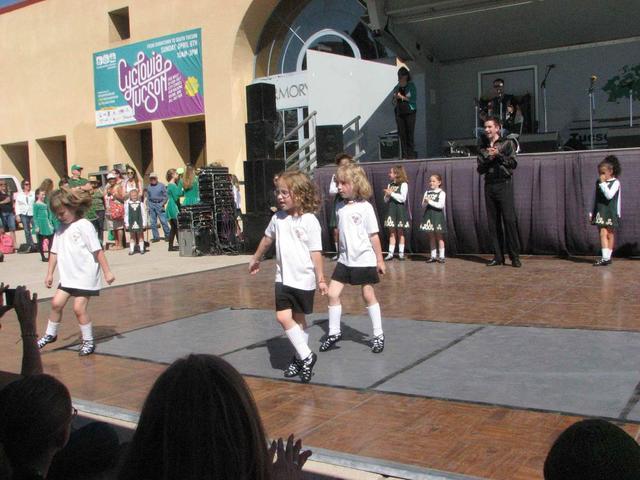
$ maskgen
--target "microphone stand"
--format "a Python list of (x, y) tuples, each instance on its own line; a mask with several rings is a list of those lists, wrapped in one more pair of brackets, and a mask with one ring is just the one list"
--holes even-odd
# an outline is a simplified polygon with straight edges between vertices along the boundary
[(629, 91), (629, 126), (633, 128), (633, 88), (634, 87), (630, 86)]
[(595, 106), (594, 87), (595, 79), (592, 78), (590, 87), (588, 91), (590, 106), (589, 110), (590, 116), (589, 120), (590, 126), (590, 149), (592, 150), (594, 149), (593, 126), (593, 115), (595, 111)]
[(551, 65), (547, 65), (547, 70), (544, 78), (541, 83), (541, 87), (543, 95), (543, 101), (544, 123), (544, 133), (548, 133), (547, 112), (547, 106), (546, 87), (546, 83), (551, 70), (553, 68)]
[(475, 124), (474, 135), (477, 141), (478, 138), (479, 116), (479, 111), (478, 100), (474, 99), (475, 122)]

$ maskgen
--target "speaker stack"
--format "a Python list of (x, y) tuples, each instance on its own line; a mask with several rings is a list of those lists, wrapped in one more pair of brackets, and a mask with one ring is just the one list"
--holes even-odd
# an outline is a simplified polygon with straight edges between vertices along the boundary
[(318, 125), (316, 128), (316, 149), (317, 165), (318, 167), (333, 164), (336, 156), (340, 153), (344, 151), (343, 125)]
[(199, 172), (199, 187), (200, 201), (209, 205), (213, 214), (212, 233), (212, 249), (217, 253), (239, 253), (239, 240), (236, 236), (237, 225), (236, 220), (236, 212), (231, 177), (226, 167), (206, 167)]
[(270, 209), (275, 203), (273, 177), (285, 169), (284, 159), (277, 159), (275, 149), (275, 134), (277, 121), (276, 98), (275, 86), (271, 84), (258, 83), (249, 85), (246, 88), (248, 122), (245, 126), (247, 160), (244, 163), (244, 173), (246, 212), (243, 224), (245, 244), (250, 251), (256, 248), (273, 213)]

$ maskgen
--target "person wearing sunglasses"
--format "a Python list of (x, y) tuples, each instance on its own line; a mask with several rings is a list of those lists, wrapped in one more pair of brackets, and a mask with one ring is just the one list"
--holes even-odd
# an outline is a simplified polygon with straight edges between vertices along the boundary
[(29, 251), (35, 251), (35, 246), (31, 231), (32, 227), (33, 212), (33, 208), (35, 201), (35, 195), (31, 188), (30, 181), (25, 179), (21, 182), (22, 192), (16, 192), (14, 195), (15, 209), (15, 213), (20, 220), (24, 231), (25, 241), (28, 247)]

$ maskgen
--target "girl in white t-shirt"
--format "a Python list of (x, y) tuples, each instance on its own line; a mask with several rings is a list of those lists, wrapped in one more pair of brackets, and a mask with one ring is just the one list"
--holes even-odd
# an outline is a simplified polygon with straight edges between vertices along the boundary
[(328, 290), (323, 273), (321, 230), (319, 222), (314, 214), (319, 206), (315, 187), (307, 175), (298, 171), (280, 173), (276, 181), (276, 200), (279, 211), (274, 214), (257, 249), (250, 262), (249, 270), (252, 275), (259, 271), (260, 261), (274, 241), (277, 255), (275, 285), (276, 318), (285, 331), (296, 352), (290, 364), (284, 372), (285, 377), (299, 376), (302, 382), (308, 383), (318, 356), (309, 349), (305, 315), (312, 313), (316, 285), (323, 296)]
[(100, 277), (101, 268), (107, 285), (116, 280), (110, 269), (93, 225), (82, 217), (92, 203), (91, 193), (77, 189), (63, 189), (53, 192), (50, 199), (50, 207), (62, 224), (56, 230), (49, 257), (48, 270), (45, 280), (46, 288), (52, 288), (54, 270), (58, 267), (60, 280), (57, 290), (51, 302), (51, 310), (45, 335), (38, 340), (39, 348), (56, 341), (63, 310), (70, 297), (74, 297), (73, 309), (78, 321), (82, 336), (82, 343), (79, 353), (80, 357), (94, 353), (95, 347), (92, 331), (92, 325), (87, 310), (90, 297), (99, 295), (101, 286)]
[(379, 353), (384, 350), (384, 336), (382, 325), (380, 306), (376, 298), (373, 285), (379, 282), (379, 274), (385, 274), (385, 266), (379, 236), (378, 222), (373, 207), (367, 200), (372, 195), (372, 189), (362, 168), (354, 164), (339, 167), (336, 177), (339, 191), (343, 199), (336, 207), (339, 233), (339, 258), (329, 286), (329, 333), (319, 348), (321, 352), (327, 351), (341, 339), (340, 321), (342, 310), (340, 296), (345, 284), (362, 285), (362, 293), (373, 328), (372, 352)]

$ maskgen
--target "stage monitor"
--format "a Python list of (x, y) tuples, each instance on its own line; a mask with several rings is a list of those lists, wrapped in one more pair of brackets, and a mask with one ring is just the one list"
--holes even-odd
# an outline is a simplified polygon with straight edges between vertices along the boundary
[(623, 148), (640, 147), (640, 127), (629, 127), (627, 128), (610, 128), (607, 135), (608, 139), (608, 148)]
[(520, 153), (530, 153), (553, 152), (557, 152), (561, 144), (558, 132), (549, 132), (545, 133), (520, 135), (517, 140), (520, 146)]

